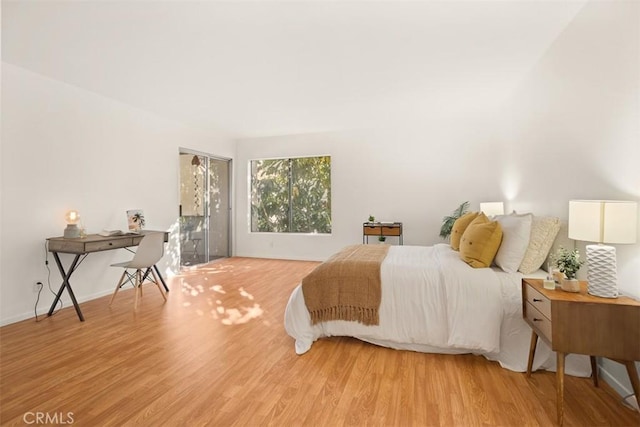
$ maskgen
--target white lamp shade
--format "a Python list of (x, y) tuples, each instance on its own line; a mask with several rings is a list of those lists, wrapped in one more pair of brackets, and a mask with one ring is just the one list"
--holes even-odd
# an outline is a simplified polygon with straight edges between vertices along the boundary
[(637, 234), (637, 202), (627, 201), (586, 200), (569, 201), (569, 222), (568, 237), (575, 240), (603, 243), (618, 244), (632, 244), (636, 242)]
[(503, 202), (484, 202), (480, 204), (480, 209), (486, 216), (503, 215), (504, 213), (504, 209)]

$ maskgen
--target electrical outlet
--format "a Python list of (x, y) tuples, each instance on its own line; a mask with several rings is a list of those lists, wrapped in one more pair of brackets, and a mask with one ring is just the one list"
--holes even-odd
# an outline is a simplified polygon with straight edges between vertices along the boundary
[(42, 282), (41, 282), (37, 281), (39, 282), (34, 283), (33, 288), (33, 292), (35, 293), (39, 292), (42, 288), (43, 286)]

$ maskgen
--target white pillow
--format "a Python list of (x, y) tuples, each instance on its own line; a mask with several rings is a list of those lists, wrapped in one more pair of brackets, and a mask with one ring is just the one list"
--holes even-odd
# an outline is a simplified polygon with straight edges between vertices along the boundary
[(519, 215), (511, 214), (509, 215), (499, 215), (494, 218), (501, 225), (503, 233), (502, 241), (495, 258), (494, 263), (507, 273), (516, 273), (523, 260), (530, 241), (532, 222), (532, 214)]
[(539, 269), (547, 257), (560, 228), (560, 219), (555, 217), (542, 217), (534, 216), (532, 221), (530, 241), (522, 263), (520, 264), (519, 271), (525, 274), (530, 274)]

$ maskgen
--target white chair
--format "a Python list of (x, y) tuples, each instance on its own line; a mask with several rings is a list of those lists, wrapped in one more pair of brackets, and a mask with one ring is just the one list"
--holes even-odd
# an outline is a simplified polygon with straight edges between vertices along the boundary
[[(164, 249), (164, 233), (147, 233), (142, 239), (132, 260), (125, 262), (112, 264), (111, 266), (124, 268), (124, 271), (112, 296), (110, 303), (111, 305), (117, 293), (124, 284), (131, 282), (135, 289), (134, 309), (137, 309), (138, 295), (142, 296), (142, 286), (146, 281), (155, 283), (165, 301), (167, 300), (165, 293), (162, 288), (153, 267), (159, 261), (163, 255)], [(135, 272), (129, 272), (129, 269), (135, 269)]]

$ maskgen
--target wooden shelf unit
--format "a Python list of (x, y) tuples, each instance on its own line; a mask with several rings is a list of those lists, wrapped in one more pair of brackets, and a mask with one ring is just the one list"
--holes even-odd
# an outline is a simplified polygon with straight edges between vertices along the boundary
[(401, 222), (395, 222), (391, 223), (385, 222), (384, 223), (378, 222), (364, 222), (363, 225), (363, 244), (368, 243), (369, 236), (374, 236), (378, 237), (382, 236), (389, 237), (398, 237), (400, 246), (403, 244), (403, 226)]

